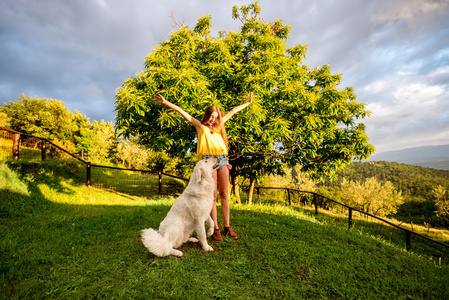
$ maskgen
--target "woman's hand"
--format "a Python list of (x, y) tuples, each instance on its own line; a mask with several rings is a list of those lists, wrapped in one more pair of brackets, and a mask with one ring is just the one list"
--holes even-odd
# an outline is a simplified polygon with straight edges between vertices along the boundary
[(236, 113), (242, 110), (251, 104), (253, 99), (253, 94), (251, 91), (249, 95), (248, 101), (240, 105), (235, 107), (224, 116), (222, 118), (222, 122), (224, 123), (229, 119)]
[(164, 104), (165, 100), (166, 101), (163, 96), (162, 97), (159, 93), (158, 95), (154, 95), (153, 98), (156, 102), (160, 104)]

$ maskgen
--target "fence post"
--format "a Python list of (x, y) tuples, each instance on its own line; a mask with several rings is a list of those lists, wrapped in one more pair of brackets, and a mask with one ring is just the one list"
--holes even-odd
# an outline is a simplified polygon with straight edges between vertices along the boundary
[(258, 188), (256, 188), (258, 198), (258, 202), (260, 205), (261, 201), (260, 194), (260, 189)]
[(161, 194), (162, 194), (162, 171), (160, 170), (156, 173), (158, 173), (159, 179), (159, 188), (158, 193)]
[(287, 188), (288, 198), (289, 205), (290, 207), (292, 203), (291, 202), (290, 189)]
[(352, 226), (352, 208), (349, 208), (348, 215), (348, 228), (349, 230)]
[(13, 159), (15, 160), (19, 160), (19, 149), (20, 137), (20, 133), (16, 133), (14, 134), (13, 145)]
[(411, 235), (409, 231), (406, 231), (406, 250), (409, 251), (410, 251), (411, 247)]
[(89, 162), (87, 162), (87, 187), (91, 187), (91, 163)]
[(318, 204), (317, 199), (317, 197), (318, 199), (317, 194), (314, 194), (315, 209), (316, 214), (318, 214)]
[(41, 140), (42, 144), (41, 153), (41, 159), (44, 160), (46, 159), (46, 140)]

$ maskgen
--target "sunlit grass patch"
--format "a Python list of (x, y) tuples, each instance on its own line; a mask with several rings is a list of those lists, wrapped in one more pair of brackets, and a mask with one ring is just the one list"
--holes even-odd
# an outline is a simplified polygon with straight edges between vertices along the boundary
[(27, 186), (27, 181), (32, 180), (31, 176), (26, 176), (23, 180), (18, 173), (11, 170), (9, 166), (5, 162), (0, 162), (0, 190), (6, 190), (17, 193), (25, 195), (29, 195), (28, 184)]
[(166, 203), (172, 203), (174, 198), (170, 196), (161, 196), (157, 198), (159, 200), (150, 200), (146, 197), (130, 195), (124, 193), (104, 190), (91, 187), (81, 186), (81, 187), (72, 185), (70, 182), (64, 181), (66, 182), (61, 182), (59, 189), (52, 188), (44, 183), (38, 185), (40, 191), (45, 198), (54, 203), (76, 205), (95, 205), (118, 206), (145, 206), (163, 202)]

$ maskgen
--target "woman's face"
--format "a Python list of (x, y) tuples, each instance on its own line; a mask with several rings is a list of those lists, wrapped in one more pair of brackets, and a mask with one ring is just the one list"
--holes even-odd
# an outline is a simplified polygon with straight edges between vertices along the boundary
[(210, 125), (211, 126), (215, 124), (217, 122), (218, 118), (218, 113), (216, 112), (212, 112), (209, 119), (206, 121), (206, 125)]

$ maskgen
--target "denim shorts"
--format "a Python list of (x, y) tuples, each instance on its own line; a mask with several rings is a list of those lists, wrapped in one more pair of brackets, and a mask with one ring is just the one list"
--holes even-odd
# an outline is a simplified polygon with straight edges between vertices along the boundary
[(226, 155), (215, 156), (209, 155), (204, 155), (203, 154), (202, 159), (210, 159), (208, 158), (216, 157), (217, 159), (217, 164), (219, 164), (218, 170), (219, 170), (224, 167), (230, 164), (229, 163), (227, 156), (226, 158)]

